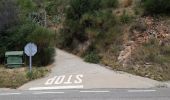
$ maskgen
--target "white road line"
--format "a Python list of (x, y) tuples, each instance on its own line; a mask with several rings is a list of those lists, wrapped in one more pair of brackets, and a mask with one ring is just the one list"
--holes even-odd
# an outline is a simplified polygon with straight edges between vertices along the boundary
[(37, 87), (29, 88), (29, 90), (51, 90), (64, 89), (79, 89), (83, 88), (83, 85), (78, 85), (76, 86), (61, 86), (47, 87)]
[(156, 92), (156, 90), (128, 90), (128, 92), (134, 93), (135, 92)]
[(111, 91), (80, 91), (80, 93), (109, 93)]
[(41, 94), (64, 94), (64, 92), (36, 92), (32, 94), (38, 95)]
[(1, 97), (3, 95), (20, 95), (22, 93), (0, 93)]

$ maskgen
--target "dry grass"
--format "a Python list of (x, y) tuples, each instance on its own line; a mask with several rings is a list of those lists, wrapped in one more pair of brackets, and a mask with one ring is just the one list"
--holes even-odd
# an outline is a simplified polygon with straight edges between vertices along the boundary
[(120, 4), (124, 7), (128, 7), (132, 5), (133, 4), (133, 0), (120, 0)]
[(0, 71), (0, 88), (13, 88), (13, 89), (17, 88), (30, 81), (36, 79), (43, 77), (49, 72), (49, 69), (43, 67), (41, 68), (34, 68), (33, 71), (35, 73), (31, 74), (35, 77), (34, 78), (30, 78), (28, 75), (29, 70), (26, 68), (9, 69), (4, 68), (1, 64)]
[(161, 81), (165, 81), (170, 80), (170, 50), (169, 46), (163, 45), (165, 46), (160, 46), (156, 40), (153, 40), (148, 43), (143, 45), (140, 47), (139, 47), (133, 52), (131, 60), (129, 63), (131, 65), (125, 70), (133, 73), (134, 73), (138, 75)]
[(114, 55), (112, 56), (110, 52), (105, 54), (102, 55), (104, 55), (101, 61), (101, 63), (107, 66), (113, 67), (112, 68), (113, 70), (124, 71), (132, 74), (141, 76), (149, 78), (160, 81), (169, 81), (170, 79), (170, 49), (169, 45), (163, 45), (165, 46), (157, 45), (160, 43), (154, 39), (152, 40), (149, 41), (151, 42), (141, 45), (143, 46), (138, 46), (133, 52), (131, 57), (127, 63), (127, 65), (128, 66), (124, 67), (116, 63), (117, 62)]

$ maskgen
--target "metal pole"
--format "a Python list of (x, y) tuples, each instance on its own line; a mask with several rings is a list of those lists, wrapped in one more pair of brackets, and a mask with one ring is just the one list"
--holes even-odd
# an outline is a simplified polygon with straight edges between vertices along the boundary
[(32, 71), (32, 56), (29, 56), (30, 64), (29, 68), (30, 66), (30, 74)]

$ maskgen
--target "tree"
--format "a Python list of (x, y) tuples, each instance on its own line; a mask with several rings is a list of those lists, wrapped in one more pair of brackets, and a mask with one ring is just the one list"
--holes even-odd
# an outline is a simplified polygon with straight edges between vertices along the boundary
[(17, 0), (18, 2), (19, 7), (23, 10), (22, 11), (23, 16), (29, 17), (32, 21), (37, 23), (42, 26), (45, 26), (46, 28), (47, 24), (47, 14), (45, 9), (46, 7), (46, 2), (43, 0)]
[[(40, 66), (45, 65), (50, 63), (53, 57), (55, 51), (54, 50), (54, 40), (54, 34), (52, 34), (53, 32), (48, 31), (46, 28), (42, 27), (36, 23), (30, 18), (29, 17), (30, 13), (34, 12), (34, 9), (31, 10), (32, 7), (36, 7), (40, 9), (46, 9), (36, 4), (40, 2), (33, 2), (33, 0), (4, 0), (0, 1), (0, 63), (2, 63), (3, 62), (5, 57), (4, 56), (5, 52), (8, 51), (23, 50), (24, 46), (29, 42), (34, 42), (38, 45), (39, 49), (38, 48), (38, 53), (35, 58), (36, 58), (36, 62), (35, 60), (34, 64)], [(42, 54), (45, 57), (43, 58), (42, 59)], [(40, 10), (37, 10), (38, 14)]]
[(11, 42), (14, 42), (9, 40), (11, 40), (10, 34), (6, 31), (9, 29), (13, 26), (17, 24), (18, 20), (18, 10), (15, 0), (1, 0), (0, 3), (0, 63), (3, 62), (4, 54)]
[(18, 19), (18, 9), (16, 5), (16, 2), (13, 0), (4, 0), (0, 1), (0, 32), (3, 32), (5, 28), (7, 28), (16, 23)]
[(100, 7), (100, 0), (71, 0), (69, 9), (67, 10), (66, 15), (67, 19), (79, 20), (82, 16), (84, 14), (88, 12), (92, 12), (99, 9)]
[(95, 11), (99, 10), (100, 6), (100, 0), (71, 0), (70, 2), (70, 6), (67, 8), (66, 13), (66, 17), (64, 25), (64, 29), (62, 29), (61, 34), (61, 39), (62, 43), (60, 43), (65, 45), (63, 46), (68, 46), (69, 48), (69, 46), (73, 47), (76, 46), (76, 42), (80, 42), (82, 43), (86, 41), (87, 41), (88, 38), (86, 32), (85, 34), (85, 30), (87, 26), (85, 26), (85, 25), (81, 23), (81, 20), (83, 16), (84, 15), (88, 13), (95, 13)]

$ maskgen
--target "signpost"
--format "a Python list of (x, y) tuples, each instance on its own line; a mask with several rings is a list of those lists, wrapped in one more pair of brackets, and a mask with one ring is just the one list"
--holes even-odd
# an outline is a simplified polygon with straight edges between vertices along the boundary
[(32, 56), (34, 56), (37, 52), (37, 48), (36, 44), (32, 43), (29, 43), (25, 46), (24, 51), (27, 56), (29, 56), (29, 64), (30, 72), (32, 72)]

